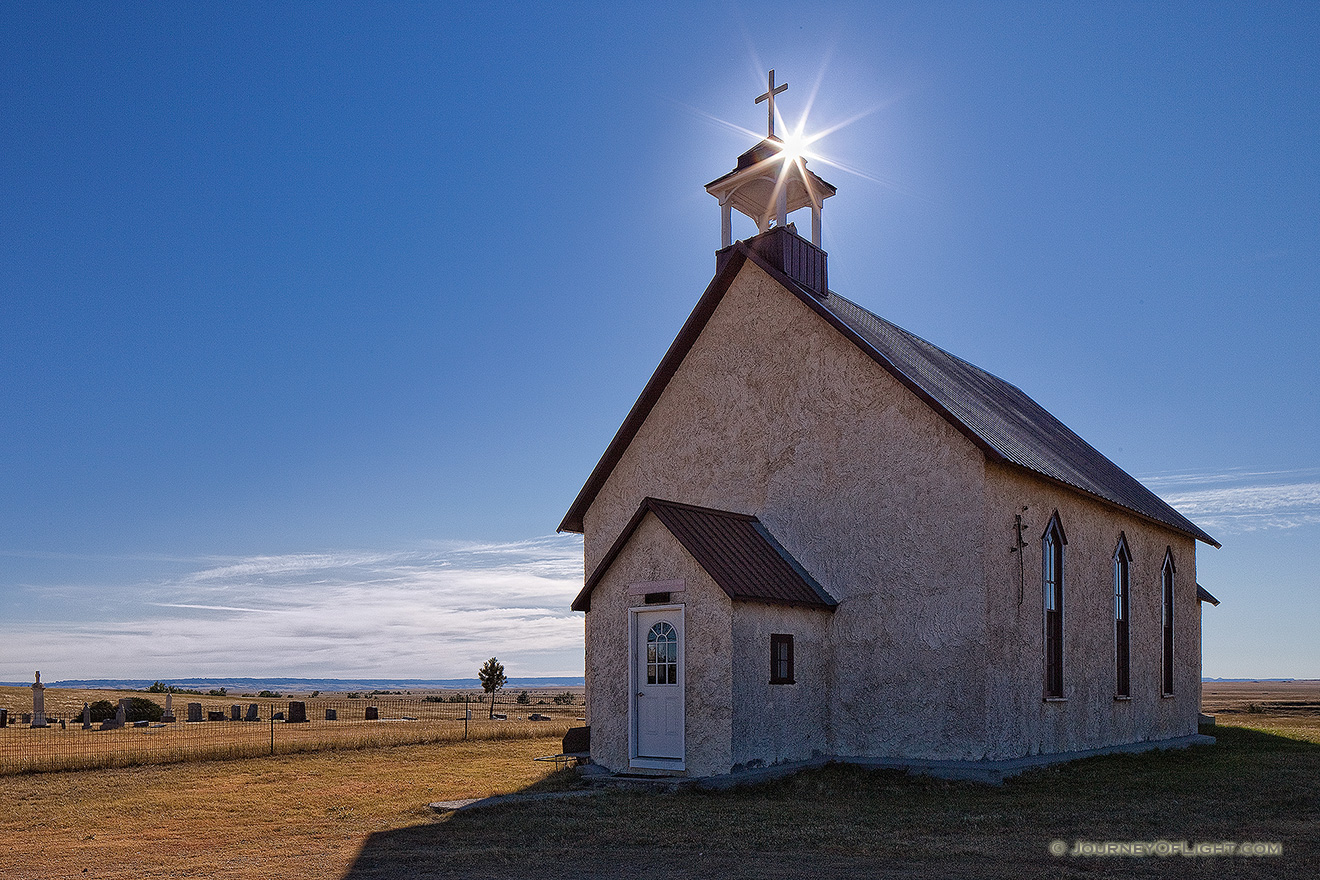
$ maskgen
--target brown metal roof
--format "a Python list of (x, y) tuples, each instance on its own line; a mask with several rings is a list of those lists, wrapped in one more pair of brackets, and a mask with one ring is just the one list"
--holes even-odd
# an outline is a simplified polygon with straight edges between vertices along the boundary
[(834, 293), (813, 294), (770, 263), (744, 242), (736, 242), (559, 526), (562, 531), (582, 532), (582, 517), (746, 261), (752, 261), (855, 344), (994, 460), (1013, 465), (1218, 547), (1218, 542), (1100, 453), (1015, 386), (935, 346)]
[(775, 539), (756, 517), (646, 497), (571, 605), (574, 610), (589, 611), (591, 593), (648, 512), (655, 516), (731, 599), (832, 609), (838, 604)]

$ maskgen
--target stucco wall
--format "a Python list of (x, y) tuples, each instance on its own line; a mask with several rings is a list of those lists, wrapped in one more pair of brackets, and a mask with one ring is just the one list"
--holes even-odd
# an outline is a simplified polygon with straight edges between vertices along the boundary
[(591, 683), (587, 693), (592, 761), (616, 772), (629, 770), (629, 703), (633, 690), (629, 675), (629, 608), (645, 609), (644, 594), (628, 592), (629, 584), (683, 580), (685, 589), (671, 594), (671, 603), (684, 605), (684, 673), (686, 773), (702, 777), (730, 772), (733, 703), (731, 666), (732, 632), (730, 600), (654, 516), (648, 513), (593, 592), (587, 619), (586, 659)]
[[(801, 760), (832, 753), (830, 738), (830, 698), (833, 688), (831, 671), (827, 662), (826, 640), (832, 615), (829, 611), (747, 602), (733, 603), (733, 717), (732, 758), (735, 766), (745, 767)], [(770, 642), (772, 633), (794, 636), (794, 684), (770, 684)]]
[[(1094, 748), (1113, 744), (1170, 738), (1196, 733), (1200, 701), (1200, 614), (1196, 596), (1194, 540), (1064, 488), (1052, 486), (1009, 466), (988, 465), (984, 556), (987, 566), (987, 616), (991, 635), (990, 696), (987, 718), (991, 759)], [(1043, 700), (1043, 627), (1042, 536), (1056, 508), (1066, 536), (1064, 615), (1064, 701)], [(1114, 555), (1122, 531), (1130, 552), (1130, 700), (1115, 700)], [(1175, 563), (1175, 696), (1162, 698), (1162, 568), (1166, 549), (1172, 547)], [(1014, 514), (1023, 516), (1022, 599), (1019, 605), (1019, 555), (1008, 551), (1015, 544)]]
[[(755, 515), (842, 605), (830, 618), (821, 656), (839, 672), (830, 692), (827, 750), (836, 754), (955, 758), (979, 757), (985, 747), (985, 568), (980, 559), (985, 458), (968, 440), (759, 268), (746, 264), (584, 517), (586, 569), (592, 571), (646, 495)], [(598, 691), (601, 666), (588, 651), (592, 688)], [(592, 697), (593, 742), (601, 722), (600, 701)], [(597, 633), (595, 599), (587, 620), (589, 644)], [(763, 659), (755, 656), (752, 674), (761, 675)]]

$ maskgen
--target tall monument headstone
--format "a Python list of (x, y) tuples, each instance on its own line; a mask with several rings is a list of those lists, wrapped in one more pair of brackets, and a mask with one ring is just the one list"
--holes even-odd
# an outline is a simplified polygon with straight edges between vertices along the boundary
[(176, 718), (173, 712), (172, 703), (173, 694), (167, 691), (164, 713), (161, 719), (163, 723), (172, 723), (176, 722)]
[(35, 674), (35, 681), (32, 686), (33, 692), (33, 709), (31, 725), (34, 728), (44, 728), (48, 726), (44, 711), (44, 686), (41, 682), (39, 670)]
[(82, 730), (92, 730), (91, 716), (91, 712), (89, 703), (85, 701), (83, 710), (82, 711)]

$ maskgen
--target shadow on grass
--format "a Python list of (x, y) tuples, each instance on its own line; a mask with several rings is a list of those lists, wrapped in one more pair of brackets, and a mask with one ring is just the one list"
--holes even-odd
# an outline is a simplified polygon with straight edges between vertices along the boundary
[[(716, 792), (686, 790), (674, 793), (603, 791), (592, 796), (509, 805), (439, 817), (421, 825), (369, 837), (347, 878), (537, 877), (784, 878), (814, 876), (867, 877), (1124, 877), (1320, 876), (1315, 830), (1320, 819), (1320, 745), (1249, 729), (1219, 727), (1217, 745), (1131, 755), (1104, 756), (1033, 771), (996, 788), (835, 764), (764, 784)], [(1070, 848), (1077, 841), (1279, 842), (1284, 850), (1278, 857), (1088, 857), (1050, 855), (1050, 843), (1061, 840)], [(581, 784), (561, 776), (527, 790), (561, 790)]]

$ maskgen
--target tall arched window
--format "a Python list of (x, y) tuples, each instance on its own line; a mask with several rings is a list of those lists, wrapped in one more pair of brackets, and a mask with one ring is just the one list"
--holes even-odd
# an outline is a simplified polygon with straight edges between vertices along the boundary
[(1063, 624), (1064, 602), (1064, 550), (1066, 539), (1056, 510), (1042, 538), (1043, 553), (1045, 698), (1060, 698), (1064, 697), (1063, 678)]
[(1114, 556), (1114, 600), (1116, 683), (1115, 694), (1119, 697), (1130, 697), (1130, 642), (1129, 619), (1130, 591), (1130, 571), (1131, 555), (1127, 547), (1125, 535), (1121, 532)]
[(1166, 553), (1162, 570), (1162, 616), (1163, 630), (1162, 693), (1167, 696), (1174, 693), (1174, 602), (1175, 568), (1171, 548)]

